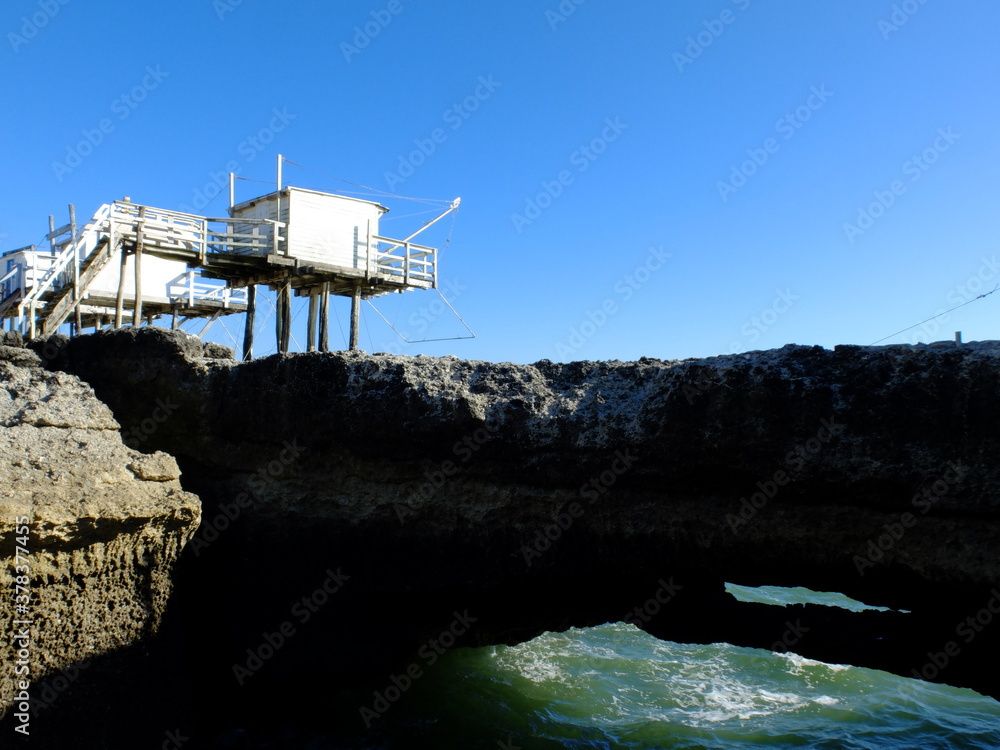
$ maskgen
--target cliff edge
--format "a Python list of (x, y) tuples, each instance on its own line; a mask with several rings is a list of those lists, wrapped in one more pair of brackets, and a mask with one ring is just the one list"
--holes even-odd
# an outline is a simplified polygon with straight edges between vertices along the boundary
[(19, 337), (4, 333), (0, 339), (0, 555), (6, 563), (0, 571), (0, 616), (7, 634), (0, 646), (0, 662), (5, 666), (0, 687), (0, 716), (21, 711), (16, 699), (27, 681), (35, 718), (49, 707), (43, 695), (69, 703), (79, 687), (70, 680), (104, 656), (148, 642), (159, 629), (173, 585), (174, 568), (181, 550), (201, 523), (199, 498), (181, 488), (176, 460), (160, 451), (147, 454), (125, 447), (112, 411), (77, 376), (45, 370), (41, 357), (20, 345)]
[[(1000, 343), (825, 348), (800, 346), (698, 360), (514, 364), (356, 353), (294, 354), (236, 363), (222, 350), (175, 331), (126, 329), (32, 345), (53, 350), (47, 366), (83, 379), (112, 410), (126, 444), (155, 458), (160, 450), (178, 459), (185, 488), (202, 498), (205, 517), (180, 561), (176, 598), (198, 618), (181, 625), (189, 636), (186, 668), (197, 674), (194, 688), (222, 714), (265, 712), (278, 703), (304, 712), (329, 711), (339, 690), (362, 683), (380, 689), (409, 665), (421, 663), (429, 643), (456, 646), (519, 642), (546, 631), (626, 620), (664, 639), (791, 650), (813, 659), (868, 666), (1000, 695), (996, 664), (1000, 635), (986, 626), (1000, 608), (1000, 467), (995, 459), (1000, 448)], [(888, 609), (857, 612), (815, 605), (777, 607), (736, 601), (725, 583), (805, 587), (842, 593)], [(302, 686), (318, 676), (329, 686), (322, 694)], [(348, 705), (344, 720), (360, 724), (358, 705)]]

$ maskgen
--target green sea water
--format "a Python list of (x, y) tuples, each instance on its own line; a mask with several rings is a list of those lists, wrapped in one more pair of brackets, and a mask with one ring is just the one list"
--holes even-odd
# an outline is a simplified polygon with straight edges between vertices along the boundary
[(723, 644), (693, 645), (661, 641), (626, 623), (545, 634), (520, 646), (461, 649), (450, 653), (411, 688), (409, 696), (385, 716), (385, 732), (374, 747), (395, 748), (412, 747), (513, 749), (656, 748), (725, 750), (729, 748), (811, 748), (827, 750), (928, 750), (951, 748), (1000, 749), (1000, 703), (971, 691), (917, 681), (874, 670), (816, 662), (798, 656)]
[[(1000, 703), (966, 689), (928, 683), (869, 669), (817, 662), (793, 654), (738, 647), (729, 644), (695, 645), (661, 641), (629, 624), (615, 623), (548, 634), (517, 646), (454, 650), (419, 679), (360, 746), (384, 750), (419, 747), (502, 750), (609, 749), (727, 750), (731, 748), (803, 748), (817, 750), (875, 750), (1000, 749)], [(727, 591), (741, 600), (781, 606), (794, 603), (815, 603), (855, 610), (878, 609), (839, 594), (773, 587), (750, 588), (728, 584)]]
[[(698, 645), (662, 641), (629, 624), (617, 623), (542, 635), (521, 645), (451, 650), (413, 681), (372, 726), (362, 730), (359, 715), (351, 706), (371, 705), (372, 693), (337, 696), (337, 717), (310, 730), (288, 728), (277, 735), (243, 735), (241, 741), (216, 747), (267, 748), (308, 748), (312, 750), (408, 750), (415, 747), (442, 750), (616, 750), (745, 750), (751, 748), (800, 748), (811, 750), (1000, 750), (1000, 702), (966, 689), (924, 682), (870, 669), (813, 661), (792, 653), (779, 653), (724, 644)], [(773, 587), (748, 588), (729, 584), (726, 589), (738, 599), (779, 606), (802, 602), (844, 607), (851, 610), (878, 609), (839, 594)]]

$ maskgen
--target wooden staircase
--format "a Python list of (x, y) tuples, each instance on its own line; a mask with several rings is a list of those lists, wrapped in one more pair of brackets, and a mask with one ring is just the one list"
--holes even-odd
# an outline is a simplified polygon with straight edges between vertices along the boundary
[(41, 335), (46, 336), (55, 332), (84, 297), (89, 286), (112, 258), (116, 248), (111, 245), (108, 237), (103, 237), (94, 251), (80, 263), (79, 279), (77, 285), (67, 284), (53, 293), (48, 300), (48, 309), (41, 321)]
[(14, 290), (11, 294), (7, 295), (4, 299), (0, 300), (0, 319), (1, 321), (6, 312), (17, 304), (21, 298), (22, 294), (22, 290), (19, 288)]

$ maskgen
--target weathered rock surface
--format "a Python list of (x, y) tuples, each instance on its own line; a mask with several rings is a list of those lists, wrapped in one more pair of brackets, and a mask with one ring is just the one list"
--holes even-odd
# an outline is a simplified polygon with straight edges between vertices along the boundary
[[(0, 556), (5, 561), (0, 573), (0, 617), (6, 634), (0, 647), (0, 662), (5, 666), (0, 687), (0, 715), (8, 712), (23, 672), (15, 673), (15, 664), (28, 662), (36, 711), (44, 704), (40, 691), (47, 678), (67, 670), (78, 675), (78, 664), (147, 642), (159, 628), (173, 584), (172, 574), (181, 549), (199, 526), (201, 509), (197, 497), (181, 489), (176, 461), (163, 453), (144, 454), (123, 445), (118, 424), (109, 408), (95, 397), (92, 389), (73, 375), (45, 370), (39, 357), (10, 335), (0, 340)], [(16, 613), (15, 585), (26, 583), (30, 596), (26, 610)], [(16, 547), (26, 550), (27, 571), (14, 569)], [(27, 630), (29, 642), (11, 636)], [(13, 626), (15, 620), (32, 622)]]
[[(1000, 696), (995, 657), (999, 633), (980, 626), (970, 642), (955, 635), (964, 622), (990, 607), (1000, 578), (1000, 399), (1000, 343), (824, 349), (800, 347), (699, 360), (520, 365), (343, 353), (275, 356), (240, 365), (179, 332), (125, 329), (66, 342), (48, 365), (80, 376), (111, 408), (129, 446), (176, 456), (186, 485), (205, 503), (204, 523), (184, 554), (177, 594), (198, 619), (189, 623), (189, 668), (206, 698), (229, 708), (288, 705), (329, 710), (332, 692), (363, 677), (379, 688), (445, 630), (461, 630), (459, 645), (513, 642), (550, 630), (628, 619), (664, 639), (791, 649), (810, 657), (926, 676)], [(795, 586), (843, 592), (864, 601), (910, 611), (853, 613), (819, 606), (780, 608), (738, 603), (724, 591), (724, 583)], [(924, 669), (950, 640), (962, 651), (941, 670)], [(274, 657), (255, 662), (268, 635), (288, 632)], [(322, 674), (331, 692), (295, 690), (303, 676)], [(469, 628), (452, 626), (467, 614), (476, 621)]]

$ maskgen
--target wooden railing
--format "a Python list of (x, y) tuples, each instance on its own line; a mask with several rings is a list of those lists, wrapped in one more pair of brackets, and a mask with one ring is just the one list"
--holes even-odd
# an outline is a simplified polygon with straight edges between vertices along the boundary
[(168, 286), (168, 294), (172, 302), (185, 302), (193, 308), (200, 301), (214, 301), (220, 303), (224, 309), (234, 304), (247, 305), (248, 293), (247, 287), (235, 289), (228, 287), (223, 281), (201, 278), (195, 270), (190, 270)]
[[(436, 287), (437, 269), (437, 249), (406, 241), (373, 235), (375, 266), (373, 270), (378, 274), (384, 276), (397, 277), (407, 284), (417, 281)], [(384, 250), (379, 246), (384, 243), (390, 246)]]
[[(213, 218), (116, 201), (112, 220), (118, 223), (120, 233), (133, 242), (141, 220), (144, 245), (164, 249), (189, 250), (197, 253), (202, 263), (206, 262), (208, 253), (228, 253), (246, 255), (282, 254), (285, 250), (285, 238), (281, 233), (286, 223), (264, 219), (260, 220), (241, 218)], [(251, 230), (237, 232), (237, 228)], [(138, 215), (144, 207), (143, 217)]]

